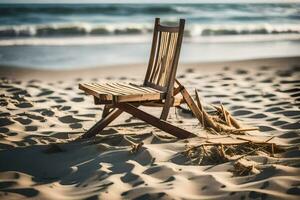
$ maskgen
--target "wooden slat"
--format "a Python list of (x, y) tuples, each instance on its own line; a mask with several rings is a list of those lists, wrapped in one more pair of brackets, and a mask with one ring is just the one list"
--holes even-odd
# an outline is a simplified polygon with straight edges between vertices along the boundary
[(167, 63), (169, 67), (166, 70), (164, 79), (162, 85), (165, 86), (169, 83), (168, 82), (167, 80), (169, 79), (172, 67), (173, 67), (174, 56), (176, 47), (177, 37), (178, 34), (177, 33), (173, 33), (173, 39), (171, 45), (171, 50), (169, 58), (168, 63)]
[(159, 90), (149, 87), (141, 86), (131, 83), (126, 84), (122, 83), (117, 83), (117, 85), (120, 85), (124, 87), (132, 88), (132, 89), (141, 91), (143, 93), (163, 93), (161, 92), (163, 91)]
[(164, 59), (162, 61), (161, 68), (160, 66), (160, 71), (159, 71), (157, 76), (158, 76), (156, 83), (158, 85), (162, 86), (161, 83), (161, 79), (163, 79), (163, 74), (164, 74), (167, 67), (170, 67), (168, 66), (167, 65), (168, 55), (170, 47), (171, 35), (169, 32), (168, 34), (165, 50), (164, 55)]
[(100, 94), (106, 94), (117, 95), (120, 94), (114, 91), (108, 90), (104, 88), (94, 85), (94, 83), (86, 83), (85, 85), (87, 86), (95, 91), (96, 91)]
[(149, 82), (154, 83), (155, 77), (156, 79), (156, 74), (159, 69), (160, 65), (160, 62), (163, 55), (164, 46), (166, 34), (163, 32), (158, 32), (160, 33), (158, 49), (157, 55), (155, 59), (155, 60), (149, 81)]
[(115, 94), (113, 95), (126, 95), (126, 92), (124, 92), (109, 86), (106, 84), (102, 84), (94, 83), (92, 84), (98, 87), (98, 88), (103, 90), (106, 91), (113, 93)]
[(164, 32), (163, 31), (164, 37), (162, 43), (161, 50), (161, 54), (157, 63), (157, 65), (156, 69), (153, 74), (153, 79), (150, 81), (156, 85), (158, 85), (157, 83), (157, 79), (163, 63), (163, 61), (165, 58), (165, 50), (167, 45), (168, 35), (170, 33)]
[(177, 40), (177, 33), (172, 33), (172, 35), (170, 36), (172, 36), (170, 45), (170, 49), (167, 56), (168, 60), (167, 58), (167, 66), (168, 66), (165, 71), (164, 76), (161, 82), (162, 87), (163, 86), (166, 86), (168, 84), (167, 79), (169, 78), (169, 74), (173, 66), (174, 53), (176, 40)]
[[(105, 101), (110, 100), (114, 100), (117, 102), (141, 101), (157, 100), (159, 100), (165, 97), (164, 93), (158, 90), (148, 87), (140, 87), (133, 84), (127, 84), (129, 85), (122, 84), (122, 90), (121, 87), (116, 87), (120, 85), (118, 84), (109, 83), (103, 84), (93, 83), (91, 84), (80, 84), (80, 89), (83, 89), (84, 91), (88, 91), (88, 94), (91, 94), (100, 99), (100, 103), (103, 99)], [(105, 91), (109, 97), (108, 97), (102, 98), (104, 97), (100, 95), (104, 95)]]
[(116, 102), (126, 102), (141, 101), (158, 100), (165, 98), (165, 94), (163, 93), (152, 93), (146, 94), (147, 93), (143, 94), (137, 94), (120, 96), (116, 96), (114, 97)]
[(158, 24), (159, 26), (160, 19), (158, 18), (155, 19), (154, 27), (154, 31), (152, 41), (151, 50), (148, 66), (147, 71), (145, 77), (144, 84), (145, 86), (147, 81), (148, 81), (152, 70), (154, 59), (156, 56), (156, 51), (158, 42), (157, 38), (159, 33), (157, 30)]
[[(165, 94), (159, 91), (147, 92), (141, 92), (131, 93), (127, 92), (127, 94), (125, 94), (126, 92), (124, 91), (122, 92), (126, 95), (120, 94), (122, 95), (113, 95), (113, 98), (115, 102), (124, 102), (141, 101), (158, 100), (164, 98)], [(118, 91), (115, 87), (113, 91), (117, 91), (120, 92), (119, 88)], [(107, 88), (109, 87), (107, 86), (106, 86)], [(149, 89), (151, 88), (146, 88)], [(153, 90), (152, 88), (151, 90)]]
[(167, 32), (178, 32), (179, 31), (179, 27), (167, 26), (158, 25), (157, 29), (158, 31)]
[(158, 36), (157, 43), (158, 43), (157, 45), (157, 49), (155, 51), (155, 56), (153, 64), (151, 67), (151, 70), (149, 78), (147, 81), (150, 82), (151, 82), (151, 81), (153, 78), (154, 74), (153, 74), (156, 69), (159, 58), (160, 60), (161, 52), (162, 48), (161, 50), (162, 35), (163, 37), (162, 32), (158, 32)]
[(161, 83), (161, 85), (164, 85), (164, 87), (167, 83), (166, 78), (167, 80), (168, 74), (169, 73), (171, 68), (172, 68), (172, 62), (174, 55), (173, 57), (174, 53), (174, 49), (175, 47), (174, 45), (176, 41), (176, 33), (172, 33), (171, 37), (170, 48), (170, 49), (167, 56), (168, 60), (167, 58), (167, 66), (168, 66), (170, 67), (166, 68), (163, 79)]
[(162, 53), (161, 57), (159, 61), (157, 70), (155, 71), (154, 78), (152, 82), (157, 85), (158, 79), (159, 74), (163, 66), (164, 62), (166, 58), (166, 52), (167, 46), (169, 35), (169, 33), (167, 32), (163, 33), (165, 34), (165, 38), (162, 48)]
[(148, 82), (147, 85), (148, 86), (152, 88), (154, 88), (163, 92), (165, 92), (167, 88), (165, 87), (160, 86), (150, 82)]
[(117, 85), (121, 87), (125, 87), (133, 90), (137, 90), (138, 91), (147, 93), (154, 92), (153, 90), (147, 89), (147, 88), (142, 86), (138, 86), (130, 84), (116, 83)]
[(121, 88), (123, 87), (116, 86), (112, 83), (106, 83), (105, 86), (113, 89), (117, 91), (121, 94), (123, 95), (127, 95), (140, 93), (142, 93), (136, 90), (130, 90), (126, 88)]
[(92, 95), (102, 100), (112, 100), (112, 95), (110, 94), (101, 94), (96, 90), (89, 88), (91, 87), (86, 86), (86, 84), (79, 84), (79, 89), (83, 90), (84, 91), (88, 94)]
[(133, 92), (147, 92), (142, 89), (138, 87), (134, 87), (129, 85), (128, 83), (124, 83), (114, 82), (115, 83), (110, 83), (112, 84), (116, 87), (120, 87), (119, 88)]
[(170, 33), (169, 32), (165, 32), (166, 36), (163, 47), (162, 51), (162, 55), (158, 65), (159, 65), (158, 70), (157, 69), (154, 75), (155, 79), (154, 77), (153, 83), (157, 85), (159, 85), (160, 74), (165, 66), (165, 64), (167, 57), (166, 53), (168, 49), (169, 46), (168, 45)]
[(157, 81), (156, 84), (160, 86), (165, 86), (162, 83), (164, 79), (166, 69), (170, 67), (168, 64), (168, 61), (169, 57), (168, 59), (170, 49), (171, 39), (171, 34), (170, 32), (168, 39), (167, 45), (164, 55), (164, 59), (162, 61), (161, 69), (158, 75)]

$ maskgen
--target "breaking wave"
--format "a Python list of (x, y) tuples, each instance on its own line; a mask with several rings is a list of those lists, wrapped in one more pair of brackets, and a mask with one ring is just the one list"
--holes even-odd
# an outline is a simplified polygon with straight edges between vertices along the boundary
[[(84, 23), (75, 23), (73, 24), (57, 24), (35, 25), (25, 25), (3, 26), (0, 27), (0, 37), (44, 37), (67, 36), (101, 35), (130, 35), (134, 34), (138, 35), (151, 33), (152, 29), (152, 24), (97, 24), (99, 25)], [(196, 36), (241, 35), (273, 34), (300, 34), (300, 26), (293, 24), (274, 25), (266, 24), (252, 24), (210, 25), (200, 25), (196, 24), (192, 25), (186, 29), (186, 35), (191, 37)]]

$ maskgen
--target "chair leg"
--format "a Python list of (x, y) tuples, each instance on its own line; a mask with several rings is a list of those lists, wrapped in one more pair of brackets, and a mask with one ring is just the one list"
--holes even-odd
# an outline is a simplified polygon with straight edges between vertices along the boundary
[(162, 120), (166, 120), (168, 116), (170, 109), (171, 105), (173, 104), (174, 98), (170, 97), (169, 97), (167, 98), (166, 99), (166, 100), (164, 104), (160, 118)]
[(102, 118), (104, 118), (108, 115), (111, 108), (111, 106), (109, 105), (105, 105), (102, 113)]
[(160, 118), (162, 120), (166, 120), (168, 116), (170, 108), (170, 106), (166, 105), (166, 102), (162, 110), (162, 112)]
[(190, 137), (196, 136), (196, 135), (190, 132), (175, 126), (171, 124), (164, 120), (162, 120), (141, 110), (134, 106), (128, 103), (122, 103), (114, 105), (121, 110), (122, 110), (132, 115), (137, 118), (146, 122), (170, 134), (182, 139)]
[(101, 131), (110, 123), (120, 115), (123, 111), (119, 109), (115, 109), (110, 112), (103, 118), (98, 122), (84, 134), (79, 138), (81, 139), (85, 139), (93, 137)]
[[(169, 112), (170, 108), (174, 102), (174, 96), (178, 94), (183, 88), (184, 87), (180, 85), (176, 88), (174, 88), (174, 90), (169, 93), (168, 94), (168, 95), (165, 102), (160, 118), (160, 119), (165, 120), (167, 119)], [(173, 96), (172, 94), (173, 92)]]

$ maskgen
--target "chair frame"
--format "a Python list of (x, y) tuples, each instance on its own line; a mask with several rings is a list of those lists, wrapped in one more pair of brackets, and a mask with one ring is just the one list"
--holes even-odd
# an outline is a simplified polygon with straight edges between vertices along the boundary
[[(178, 64), (182, 41), (184, 30), (185, 20), (180, 18), (179, 26), (164, 26), (160, 24), (160, 19), (156, 17), (155, 21), (152, 45), (148, 66), (143, 85), (149, 87), (156, 89), (164, 93), (163, 97), (159, 100), (146, 100), (142, 98), (131, 102), (119, 102), (113, 99), (112, 101), (105, 101), (101, 100), (94, 95), (95, 104), (105, 104), (102, 115), (102, 119), (98, 122), (79, 138), (84, 139), (93, 137), (100, 132), (122, 113), (126, 112), (141, 120), (146, 122), (156, 127), (181, 139), (191, 137), (196, 135), (184, 129), (177, 127), (166, 121), (169, 113), (170, 107), (178, 106), (182, 103), (186, 103), (196, 117), (202, 122), (202, 116), (198, 107), (184, 86), (175, 78)], [(158, 66), (156, 63), (159, 58), (160, 52), (160, 42), (162, 39), (162, 32), (167, 33), (167, 43), (165, 43), (167, 54), (167, 58), (162, 58), (164, 66)], [(160, 119), (143, 111), (137, 107), (142, 106), (158, 106), (163, 107), (160, 117)], [(160, 77), (163, 70), (164, 74), (164, 85), (160, 85), (161, 77), (156, 78), (158, 83), (156, 85), (153, 81), (153, 73), (158, 71)], [(169, 58), (168, 53), (171, 44), (174, 48), (173, 57)], [(182, 98), (176, 102), (174, 97), (181, 92)], [(86, 91), (86, 89), (79, 83), (79, 88)], [(170, 66), (165, 66), (168, 59)], [(172, 33), (176, 33), (172, 39)], [(177, 40), (175, 45), (174, 40)], [(164, 69), (159, 69), (164, 67)]]

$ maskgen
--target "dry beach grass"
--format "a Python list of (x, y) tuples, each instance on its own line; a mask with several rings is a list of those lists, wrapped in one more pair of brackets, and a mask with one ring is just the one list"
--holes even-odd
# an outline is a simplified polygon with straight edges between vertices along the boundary
[[(21, 70), (4, 67), (0, 68), (1, 72), (0, 91), (0, 199), (21, 199), (25, 198), (38, 199), (252, 199), (299, 199), (300, 191), (300, 153), (299, 149), (300, 137), (300, 58), (280, 58), (219, 63), (186, 64), (179, 67), (178, 79), (186, 86), (191, 94), (196, 89), (204, 109), (209, 113), (214, 109), (211, 105), (222, 105), (244, 127), (258, 127), (259, 131), (251, 131), (240, 134), (225, 131), (222, 135), (204, 128), (185, 106), (177, 110), (172, 110), (168, 121), (195, 133), (200, 137), (180, 140), (128, 115), (124, 114), (94, 139), (77, 142), (72, 141), (95, 123), (101, 116), (102, 108), (94, 105), (92, 97), (86, 95), (77, 88), (79, 82), (90, 81), (129, 81), (138, 83), (142, 80), (144, 67), (138, 65), (126, 68), (122, 66), (117, 67), (95, 68), (83, 71), (72, 71), (51, 72), (32, 70)], [(143, 108), (154, 115), (158, 115), (160, 108)]]

